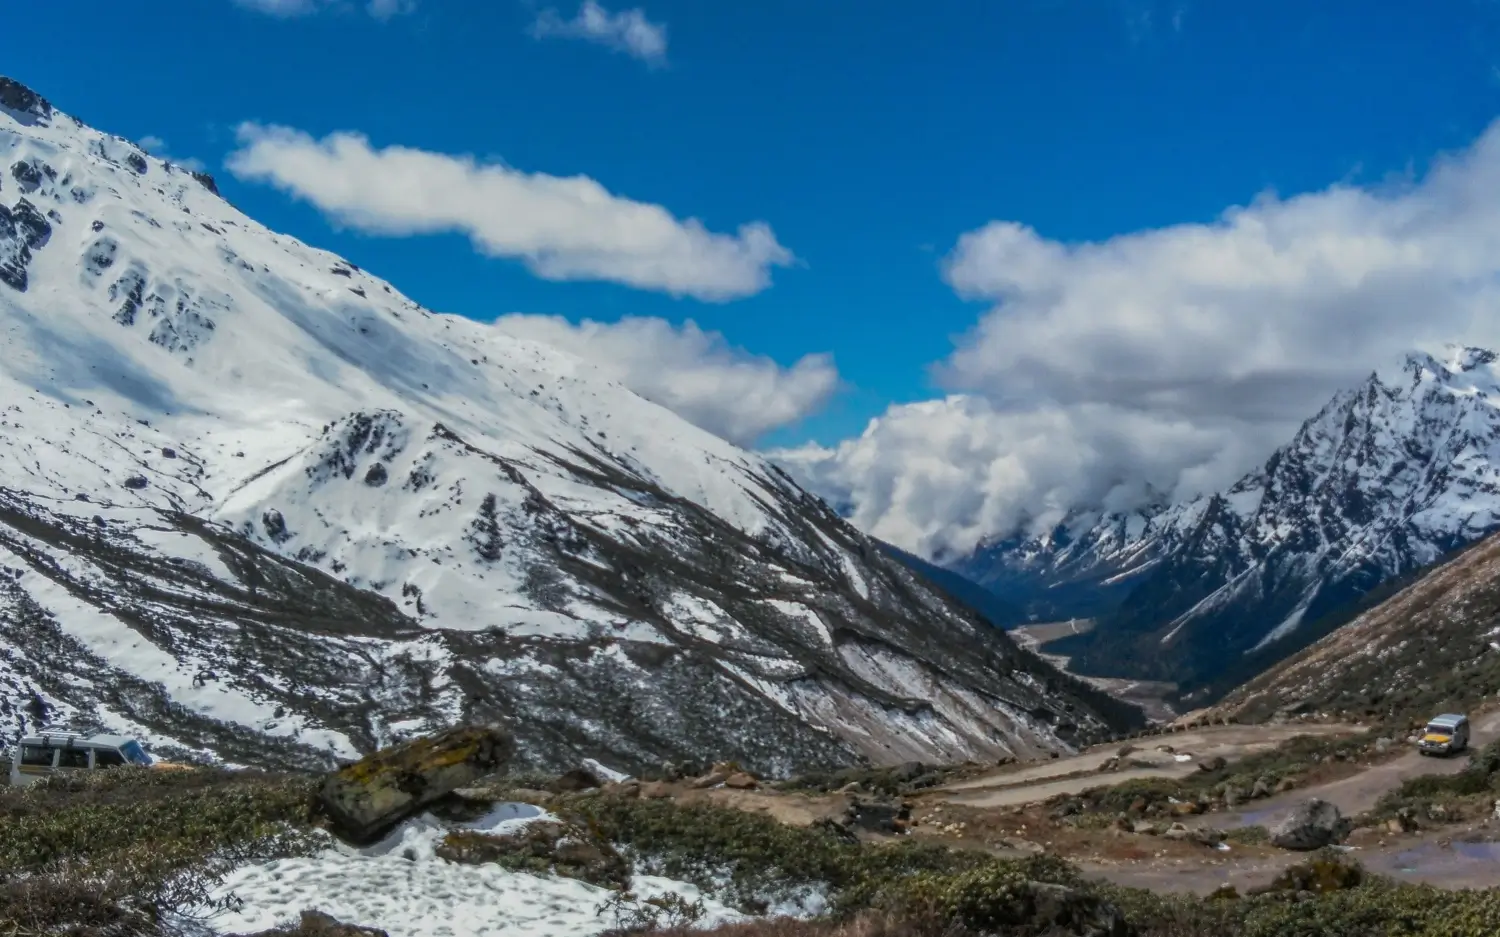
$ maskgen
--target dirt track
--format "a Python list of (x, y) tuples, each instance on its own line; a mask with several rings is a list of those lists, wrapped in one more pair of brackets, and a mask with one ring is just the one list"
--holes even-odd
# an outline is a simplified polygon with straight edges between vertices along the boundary
[[(1068, 758), (995, 770), (932, 792), (933, 801), (980, 809), (1035, 804), (1048, 798), (1139, 777), (1181, 777), (1195, 772), (1197, 760), (1220, 755), (1231, 761), (1272, 748), (1295, 735), (1352, 732), (1348, 726), (1285, 725), (1213, 727), (1136, 742), (1142, 749), (1127, 756), (1127, 760), (1152, 762), (1150, 766), (1099, 773), (1101, 766), (1118, 752), (1118, 746), (1100, 746)], [(1352, 854), (1373, 871), (1399, 879), (1454, 888), (1500, 886), (1500, 821), (1490, 820), (1464, 830), (1449, 829), (1420, 834), (1388, 836), (1365, 830), (1351, 838)], [(1151, 837), (1128, 837), (1139, 845), (1141, 858), (1080, 862), (1085, 872), (1123, 885), (1206, 894), (1226, 883), (1244, 889), (1270, 880), (1281, 870), (1305, 858), (1304, 854), (1230, 846), (1229, 852), (1151, 852), (1158, 843)], [(1239, 810), (1198, 816), (1187, 822), (1222, 829), (1253, 825), (1272, 826), (1303, 801), (1315, 797), (1336, 804), (1346, 816), (1373, 809), (1380, 797), (1413, 776), (1458, 773), (1467, 763), (1467, 758), (1434, 759), (1412, 750), (1350, 776), (1256, 802)], [(1475, 717), (1471, 747), (1477, 749), (1500, 736), (1500, 710)], [(1156, 745), (1169, 745), (1178, 753), (1192, 754), (1191, 760), (1178, 761), (1174, 754), (1156, 750)]]
[[(1297, 735), (1350, 733), (1352, 729), (1346, 726), (1288, 725), (1280, 726), (1221, 726), (1171, 734), (1136, 742), (1140, 749), (1124, 757), (1126, 762), (1140, 765), (1100, 775), (1100, 768), (1119, 751), (1120, 745), (1096, 746), (1077, 755), (1038, 764), (1001, 769), (945, 787), (936, 792), (942, 800), (974, 807), (999, 807), (1038, 802), (1059, 794), (1071, 794), (1136, 778), (1188, 776), (1197, 770), (1195, 761), (1216, 756), (1234, 760), (1256, 752), (1268, 750)], [(1173, 752), (1159, 751), (1158, 744), (1172, 747)]]
[[(1346, 815), (1355, 815), (1372, 809), (1382, 795), (1410, 777), (1458, 773), (1467, 765), (1467, 757), (1439, 758), (1426, 757), (1413, 750), (1395, 759), (1369, 768), (1353, 776), (1261, 801), (1238, 811), (1212, 814), (1199, 820), (1223, 828), (1256, 825), (1271, 826), (1286, 816), (1297, 804), (1314, 797), (1333, 803)], [(1500, 736), (1500, 710), (1476, 718), (1472, 726), (1471, 749), (1477, 749)]]

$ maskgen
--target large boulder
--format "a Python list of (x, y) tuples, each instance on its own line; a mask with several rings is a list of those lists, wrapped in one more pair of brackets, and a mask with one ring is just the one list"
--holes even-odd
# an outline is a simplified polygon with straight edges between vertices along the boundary
[(508, 733), (495, 727), (471, 726), (455, 728), (434, 736), (421, 738), (378, 751), (327, 776), (317, 795), (336, 835), (351, 843), (362, 846), (376, 840), (402, 820), (451, 793), (499, 771), (515, 752), (514, 738)]
[(1350, 825), (1335, 805), (1318, 799), (1309, 799), (1296, 807), (1291, 814), (1273, 827), (1271, 831), (1271, 843), (1278, 848), (1300, 851), (1316, 850), (1340, 841), (1348, 834)]

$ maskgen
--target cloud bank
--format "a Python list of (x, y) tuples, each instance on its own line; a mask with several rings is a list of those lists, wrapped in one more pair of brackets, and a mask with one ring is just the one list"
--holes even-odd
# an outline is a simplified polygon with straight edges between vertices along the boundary
[(933, 557), (966, 552), (982, 538), (1055, 523), (1070, 511), (1132, 508), (1156, 492), (1179, 498), (1225, 487), (1282, 443), (1335, 392), (1411, 350), (1458, 340), (1494, 346), (1500, 337), (1500, 132), (1498, 123), (1465, 151), (1438, 158), (1425, 175), (1366, 187), (1340, 185), (1285, 200), (1268, 193), (1208, 224), (1184, 224), (1082, 244), (1060, 244), (1016, 222), (996, 221), (961, 236), (942, 266), (946, 281), (960, 294), (992, 305), (933, 374), (952, 394), (945, 399), (892, 407), (857, 438), (830, 449), (810, 447), (776, 456), (833, 501), (851, 506), (855, 521), (876, 535)]
[(540, 12), (532, 24), (531, 33), (536, 38), (570, 38), (594, 43), (654, 65), (664, 64), (666, 59), (667, 39), (665, 24), (650, 22), (639, 8), (612, 13), (594, 0), (584, 0), (577, 14), (572, 19), (565, 19), (554, 9), (548, 8)]
[(711, 232), (697, 219), (680, 220), (663, 207), (615, 195), (593, 179), (523, 172), (504, 165), (398, 146), (376, 149), (359, 133), (334, 133), (320, 140), (297, 130), (244, 123), (239, 129), (239, 147), (226, 162), (237, 178), (269, 184), (312, 204), (337, 222), (367, 233), (396, 236), (453, 231), (467, 234), (476, 249), (488, 255), (522, 260), (535, 275), (551, 280), (600, 280), (709, 301), (728, 301), (757, 293), (770, 286), (772, 267), (791, 265), (795, 259), (763, 221), (744, 224), (733, 234)]
[(791, 425), (822, 408), (839, 387), (838, 373), (829, 355), (807, 355), (786, 369), (768, 357), (756, 356), (729, 345), (721, 334), (703, 331), (690, 321), (679, 328), (658, 318), (628, 318), (615, 323), (584, 322), (574, 325), (562, 318), (536, 315), (509, 315), (495, 321), (496, 329), (517, 337), (540, 341), (576, 354), (592, 362), (608, 375), (642, 396), (668, 408), (697, 425), (738, 444), (749, 447), (771, 430)]

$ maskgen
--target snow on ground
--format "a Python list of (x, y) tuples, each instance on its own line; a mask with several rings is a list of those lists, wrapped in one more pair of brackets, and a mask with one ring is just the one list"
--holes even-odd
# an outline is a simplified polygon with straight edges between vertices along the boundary
[[(514, 832), (537, 820), (550, 819), (540, 808), (515, 803), (499, 805), (491, 814), (471, 823), (444, 824), (427, 815), (411, 821), (376, 845), (359, 850), (339, 843), (317, 856), (247, 865), (231, 875), (215, 897), (232, 894), (243, 904), (209, 919), (210, 928), (222, 935), (260, 932), (297, 919), (304, 910), (319, 910), (346, 923), (382, 928), (393, 937), (588, 937), (617, 925), (612, 913), (599, 910), (613, 892), (572, 879), (510, 872), (495, 864), (468, 865), (438, 859), (434, 850), (449, 830), (459, 828), (495, 833)], [(742, 914), (700, 893), (695, 886), (655, 876), (636, 875), (631, 889), (640, 900), (676, 893), (689, 902), (702, 900), (706, 913), (700, 924), (707, 926), (744, 919)]]

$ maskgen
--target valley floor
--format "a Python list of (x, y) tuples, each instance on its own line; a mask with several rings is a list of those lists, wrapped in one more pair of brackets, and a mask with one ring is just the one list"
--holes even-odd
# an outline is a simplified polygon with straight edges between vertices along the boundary
[(1007, 632), (1018, 644), (1036, 654), (1058, 669), (1079, 679), (1110, 695), (1140, 707), (1152, 722), (1163, 723), (1172, 721), (1179, 715), (1166, 700), (1176, 689), (1176, 684), (1125, 678), (1098, 677), (1075, 674), (1068, 670), (1069, 657), (1047, 652), (1045, 648), (1049, 643), (1071, 635), (1085, 633), (1093, 628), (1092, 619), (1078, 619), (1063, 622), (1052, 622), (1020, 626)]

